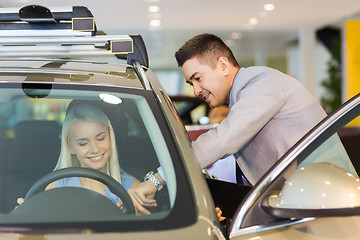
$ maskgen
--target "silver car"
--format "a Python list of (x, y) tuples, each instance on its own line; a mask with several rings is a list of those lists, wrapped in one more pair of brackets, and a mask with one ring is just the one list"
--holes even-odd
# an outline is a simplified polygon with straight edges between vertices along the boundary
[[(360, 239), (360, 183), (356, 171), (346, 171), (341, 167), (330, 163), (347, 161), (349, 156), (358, 172), (356, 149), (337, 143), (339, 130), (344, 144), (348, 136), (356, 136), (357, 128), (344, 133), (343, 127), (360, 114), (360, 95), (356, 96), (314, 128), (279, 160), (256, 185), (251, 187), (228, 183), (206, 178), (197, 164), (192, 151), (189, 137), (170, 99), (156, 77), (149, 68), (145, 45), (139, 35), (106, 36), (94, 36), (92, 28), (90, 36), (83, 31), (76, 33), (83, 36), (71, 36), (80, 26), (65, 27), (59, 32), (54, 29), (48, 29), (47, 33), (25, 28), (32, 26), (45, 27), (51, 16), (40, 21), (26, 15), (12, 23), (1, 23), (17, 26), (22, 30), (11, 29), (0, 40), (3, 57), (0, 62), (0, 239), (199, 239)], [(110, 122), (113, 142), (112, 151), (116, 148), (120, 170), (141, 181), (148, 172), (163, 168), (167, 184), (154, 195), (158, 206), (146, 208), (152, 213), (148, 215), (138, 215), (124, 186), (107, 174), (85, 167), (58, 168), (61, 152), (68, 139), (63, 137), (64, 122), (75, 108), (84, 109), (84, 105), (95, 107), (103, 112)], [(123, 202), (121, 208), (103, 194), (80, 186), (72, 186), (48, 188), (53, 182), (68, 178), (88, 178), (98, 180)], [(107, 54), (110, 49), (121, 58), (127, 57), (127, 63), (113, 63), (102, 61), (68, 60), (89, 52), (89, 47), (93, 52), (88, 55)], [(64, 15), (37, 5), (19, 11), (19, 15), (36, 10), (44, 15), (51, 11), (54, 19)], [(215, 206), (221, 206), (227, 219), (220, 223), (215, 212)], [(74, 20), (85, 20), (88, 25), (94, 18), (90, 16), (77, 15)], [(21, 54), (32, 58), (4, 59)], [(48, 55), (57, 59), (38, 59), (37, 55)], [(29, 32), (42, 35), (28, 39)], [(19, 26), (21, 20), (28, 21), (28, 25)], [(18, 198), (25, 198), (24, 202), (19, 204)], [(61, 21), (49, 24), (52, 28)], [(66, 25), (69, 21), (61, 20)]]

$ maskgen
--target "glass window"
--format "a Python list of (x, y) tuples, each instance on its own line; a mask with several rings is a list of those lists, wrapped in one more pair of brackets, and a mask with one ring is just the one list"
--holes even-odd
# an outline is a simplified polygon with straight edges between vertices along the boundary
[[(55, 85), (27, 84), (25, 89), (21, 84), (0, 84), (0, 125), (0, 150), (2, 154), (0, 165), (0, 224), (39, 224), (64, 223), (79, 224), (84, 228), (88, 222), (105, 222), (95, 227), (109, 228), (108, 222), (139, 221), (143, 224), (123, 225), (112, 225), (116, 231), (133, 229), (162, 229), (176, 226), (176, 224), (187, 225), (194, 221), (192, 201), (184, 174), (179, 163), (179, 156), (163, 115), (151, 92), (102, 86), (72, 86), (59, 84)], [(120, 182), (127, 192), (134, 179), (142, 181), (147, 172), (157, 170), (161, 165), (167, 180), (167, 185), (156, 194), (157, 207), (149, 208), (152, 214), (147, 216), (124, 215), (116, 204), (118, 200), (108, 187), (109, 192), (103, 188), (103, 192), (85, 190), (89, 181), (77, 176), (66, 177), (48, 183), (46, 192), (42, 190), (27, 199), (19, 207), (16, 199), (24, 197), (37, 180), (57, 169), (72, 167), (84, 167), (103, 171)], [(176, 223), (177, 218), (187, 216), (188, 222)], [(64, 199), (71, 199), (71, 204), (66, 205)], [(186, 200), (179, 201), (179, 195)], [(190, 214), (183, 210), (189, 208)], [(164, 220), (163, 225), (156, 222)], [(152, 225), (146, 221), (155, 221)], [(177, 181), (184, 181), (180, 186)]]
[(352, 174), (357, 175), (357, 173), (339, 137), (338, 133), (335, 133), (318, 147), (317, 147), (315, 151), (298, 163), (298, 168), (301, 168), (309, 164), (317, 163), (319, 162), (323, 162), (331, 164), (341, 168)]

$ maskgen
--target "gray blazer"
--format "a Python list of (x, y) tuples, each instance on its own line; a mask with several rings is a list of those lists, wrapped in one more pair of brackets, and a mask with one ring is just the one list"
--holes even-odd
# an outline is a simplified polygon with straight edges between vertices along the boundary
[(193, 149), (202, 169), (227, 155), (234, 154), (241, 169), (251, 184), (255, 184), (274, 164), (282, 155), (313, 127), (327, 115), (321, 106), (299, 81), (288, 75), (274, 69), (255, 66), (257, 67), (241, 68), (238, 72), (233, 83), (229, 98), (229, 112), (227, 118), (220, 123), (217, 127), (200, 136), (196, 141), (192, 143)]

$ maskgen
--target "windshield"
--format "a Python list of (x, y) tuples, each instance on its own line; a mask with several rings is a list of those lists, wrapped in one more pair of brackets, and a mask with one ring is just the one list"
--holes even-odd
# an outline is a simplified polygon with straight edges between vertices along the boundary
[[(168, 228), (173, 224), (171, 220), (184, 215), (184, 204), (176, 199), (186, 186), (186, 182), (179, 187), (178, 181), (183, 175), (176, 171), (179, 158), (160, 108), (151, 93), (141, 90), (101, 86), (86, 86), (53, 84), (7, 84), (0, 84), (0, 148), (1, 154), (0, 197), (0, 225), (27, 225), (51, 228), (58, 228), (60, 223), (68, 223), (83, 228), (95, 228), (87, 223), (97, 222), (96, 229), (113, 227), (112, 231), (120, 231), (122, 226), (128, 230), (132, 228), (150, 229), (159, 228)], [(41, 189), (18, 206), (18, 199), (26, 197), (30, 188), (41, 178), (55, 170), (74, 167), (81, 168), (91, 168), (106, 173), (122, 185), (126, 193), (135, 178), (141, 182), (149, 171), (156, 171), (161, 166), (167, 185), (156, 194), (157, 207), (147, 208), (152, 214), (145, 216), (123, 213), (116, 204), (121, 200), (126, 205), (122, 197), (112, 192), (111, 186), (106, 186), (104, 192), (86, 190), (89, 181), (80, 175), (61, 177), (55, 180), (41, 179), (47, 190)], [(118, 223), (126, 221), (134, 222), (131, 226), (122, 224), (107, 224), (111, 222)], [(177, 209), (182, 209), (176, 218)], [(191, 214), (186, 217), (192, 222)], [(158, 224), (162, 220), (168, 224)], [(146, 223), (155, 220), (156, 224)], [(190, 197), (185, 193), (182, 198)], [(183, 201), (190, 205), (192, 201)], [(187, 206), (192, 213), (192, 206)], [(183, 221), (182, 225), (190, 224)]]

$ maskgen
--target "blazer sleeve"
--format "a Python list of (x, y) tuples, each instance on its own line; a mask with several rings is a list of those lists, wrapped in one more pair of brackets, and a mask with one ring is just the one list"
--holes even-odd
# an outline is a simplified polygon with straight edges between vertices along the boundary
[(261, 75), (250, 80), (245, 86), (240, 89), (232, 89), (231, 92), (237, 94), (234, 96), (236, 100), (229, 110), (228, 117), (221, 122), (217, 127), (201, 135), (192, 145), (196, 157), (202, 168), (206, 167), (221, 158), (235, 153), (245, 146), (267, 123), (270, 119), (274, 118), (284, 104), (286, 97), (284, 92), (281, 87), (277, 85), (270, 75)]

